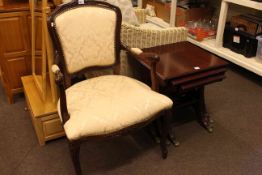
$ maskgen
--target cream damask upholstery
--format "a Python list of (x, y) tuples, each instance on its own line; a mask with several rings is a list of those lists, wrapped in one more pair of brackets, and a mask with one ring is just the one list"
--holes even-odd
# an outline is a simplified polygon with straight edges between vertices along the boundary
[[(169, 98), (154, 91), (149, 87), (141, 82), (129, 77), (118, 75), (106, 75), (83, 81), (72, 86), (66, 90), (67, 104), (68, 111), (70, 115), (70, 119), (65, 123), (64, 127), (68, 140), (76, 140), (82, 137), (95, 136), (109, 134), (127, 127), (150, 119), (154, 115), (159, 112), (172, 107), (173, 102)], [(57, 110), (60, 110), (59, 105)]]
[[(65, 12), (60, 16), (58, 15), (55, 20), (55, 23), (62, 46), (66, 64), (69, 73), (73, 73), (79, 71), (85, 67), (94, 66), (101, 66), (112, 65), (115, 61), (115, 45), (114, 41), (115, 29), (115, 25), (116, 15), (113, 11), (106, 9), (94, 7), (82, 7)], [(107, 20), (104, 20), (106, 15)], [(88, 27), (88, 33), (86, 30)], [(97, 33), (101, 33), (98, 36)]]

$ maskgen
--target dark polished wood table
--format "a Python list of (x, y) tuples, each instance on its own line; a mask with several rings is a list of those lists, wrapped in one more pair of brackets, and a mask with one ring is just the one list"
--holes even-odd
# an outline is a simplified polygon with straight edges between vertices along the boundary
[[(198, 118), (199, 123), (206, 129), (210, 132), (213, 132), (212, 121), (207, 112), (205, 103), (204, 90), (206, 85), (216, 82), (221, 81), (225, 78), (225, 72), (226, 72), (228, 63), (215, 55), (188, 42), (180, 42), (180, 43), (158, 46), (156, 47), (143, 49), (144, 52), (152, 52), (158, 54), (160, 58), (160, 60), (157, 65), (156, 71), (159, 79), (160, 85), (160, 91), (173, 99), (175, 109), (189, 105), (193, 105), (193, 106), (196, 111)], [(150, 68), (150, 64), (147, 60), (137, 59), (148, 71)]]

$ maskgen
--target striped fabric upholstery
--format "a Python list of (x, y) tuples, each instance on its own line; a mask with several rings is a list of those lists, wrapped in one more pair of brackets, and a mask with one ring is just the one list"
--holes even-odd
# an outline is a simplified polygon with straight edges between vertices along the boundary
[[(157, 46), (161, 45), (174, 43), (184, 41), (186, 41), (187, 37), (187, 29), (183, 27), (172, 27), (164, 29), (148, 29), (142, 28), (126, 23), (122, 23), (121, 34), (121, 40), (123, 44), (129, 46), (129, 47), (146, 48)], [(145, 21), (146, 13), (146, 9), (136, 9), (135, 11), (140, 23), (146, 22)]]
[(122, 26), (121, 39), (124, 44), (130, 47), (145, 48), (168, 44), (184, 41), (186, 40), (187, 36), (187, 30), (183, 27), (178, 27), (163, 29), (143, 29), (123, 22)]

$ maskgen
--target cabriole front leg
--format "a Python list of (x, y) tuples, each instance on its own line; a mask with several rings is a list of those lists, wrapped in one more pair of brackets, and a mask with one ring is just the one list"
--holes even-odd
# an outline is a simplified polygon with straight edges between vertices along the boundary
[(81, 167), (79, 158), (80, 148), (80, 143), (74, 142), (76, 143), (72, 142), (69, 142), (69, 146), (71, 158), (73, 163), (76, 174), (77, 175), (82, 175)]

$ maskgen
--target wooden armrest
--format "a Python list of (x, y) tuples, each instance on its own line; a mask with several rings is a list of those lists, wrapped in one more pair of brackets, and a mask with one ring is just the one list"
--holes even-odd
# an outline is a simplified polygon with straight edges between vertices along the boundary
[(137, 48), (130, 48), (126, 46), (124, 48), (130, 53), (135, 56), (137, 56), (135, 57), (142, 60), (146, 60), (150, 62), (150, 71), (151, 83), (151, 87), (154, 91), (158, 91), (159, 89), (158, 85), (158, 81), (156, 73), (156, 66), (160, 59), (159, 55), (155, 54), (157, 53), (147, 52), (143, 52), (141, 49)]
[(155, 53), (149, 52), (145, 52), (147, 53), (142, 53), (139, 55), (137, 56), (143, 59), (146, 59), (151, 62), (151, 67), (152, 65), (153, 64), (157, 64), (158, 63), (160, 59), (159, 55), (158, 55)]
[(155, 54), (157, 53), (149, 52), (144, 52), (140, 49), (138, 48), (132, 48), (131, 47), (130, 52), (133, 54), (139, 59), (145, 59), (149, 61), (150, 61), (151, 65), (151, 67), (159, 62), (160, 58), (159, 55)]

